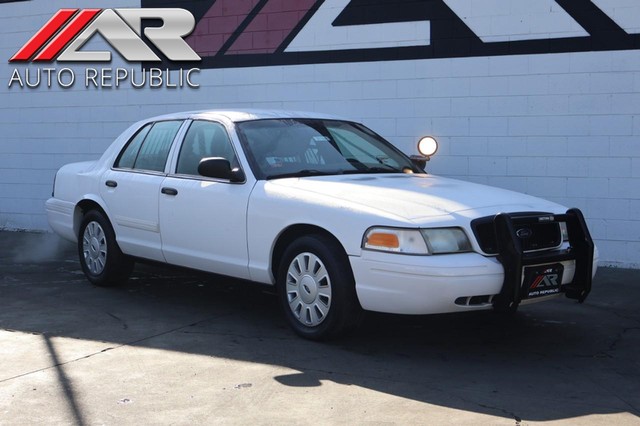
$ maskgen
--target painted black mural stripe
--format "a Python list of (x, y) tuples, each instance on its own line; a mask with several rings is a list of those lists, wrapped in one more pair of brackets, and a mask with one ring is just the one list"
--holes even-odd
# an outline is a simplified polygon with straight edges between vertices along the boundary
[(324, 2), (324, 0), (317, 0), (316, 2), (310, 9), (303, 18), (288, 36), (284, 40), (282, 44), (276, 49), (275, 54), (279, 54), (283, 53), (285, 49), (293, 40), (310, 20)]
[(247, 28), (253, 20), (260, 12), (268, 2), (270, 0), (260, 0), (242, 22), (236, 29), (231, 36), (222, 46), (216, 55), (217, 56), (221, 56), (225, 54), (229, 49), (238, 39), (241, 35)]
[[(430, 26), (430, 45), (354, 48), (339, 50), (287, 51), (286, 49), (307, 25), (313, 24), (312, 19), (325, 2), (318, 0), (273, 53), (245, 53), (229, 50), (269, 1), (261, 0), (230, 36), (215, 56), (202, 55), (201, 68), (216, 68), (351, 62), (474, 57), (600, 51), (640, 49), (640, 35), (626, 33), (605, 13), (589, 0), (555, 0), (569, 16), (589, 34), (585, 36), (561, 37), (520, 40), (484, 42), (443, 0), (351, 0), (330, 25), (336, 28), (350, 26), (428, 21)], [(183, 7), (202, 18), (215, 2), (211, 0), (188, 1), (142, 0), (143, 7)], [(165, 62), (162, 66), (177, 69), (186, 64)]]
[(559, 5), (590, 34), (593, 44), (602, 44), (606, 46), (621, 48), (626, 47), (633, 48), (633, 38), (628, 34), (607, 15), (593, 3), (589, 0), (555, 0)]

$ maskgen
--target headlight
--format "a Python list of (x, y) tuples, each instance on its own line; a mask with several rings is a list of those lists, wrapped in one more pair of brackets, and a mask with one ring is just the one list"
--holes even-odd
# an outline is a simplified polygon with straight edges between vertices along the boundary
[(377, 227), (368, 230), (364, 237), (362, 247), (365, 249), (383, 251), (406, 254), (423, 255), (465, 252), (471, 251), (471, 245), (466, 235), (462, 229), (458, 228), (408, 229), (385, 228)]
[(467, 252), (471, 251), (471, 245), (469, 240), (463, 230), (459, 228), (435, 228), (431, 229), (423, 229), (422, 232), (428, 245), (430, 253), (434, 254), (438, 254), (462, 252)]

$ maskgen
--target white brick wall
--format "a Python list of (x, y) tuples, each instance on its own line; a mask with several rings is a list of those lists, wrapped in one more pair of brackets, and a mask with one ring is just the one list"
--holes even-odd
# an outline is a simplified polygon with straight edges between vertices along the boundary
[[(583, 209), (599, 246), (604, 264), (640, 267), (640, 56), (638, 51), (621, 51), (419, 60), (409, 61), (310, 65), (204, 70), (198, 77), (201, 89), (135, 90), (128, 87), (108, 90), (87, 90), (77, 84), (72, 90), (7, 88), (7, 84), (13, 65), (5, 62), (59, 7), (90, 7), (139, 6), (135, 1), (84, 2), (79, 1), (21, 2), (0, 5), (0, 58), (5, 58), (0, 73), (0, 228), (48, 229), (42, 204), (50, 194), (54, 171), (65, 163), (97, 158), (113, 139), (134, 120), (166, 112), (213, 107), (274, 107), (332, 112), (361, 120), (412, 155), (418, 137), (429, 134), (438, 137), (442, 148), (427, 166), (431, 172), (517, 190)], [(626, 2), (609, 2), (620, 11)], [(110, 66), (125, 65), (116, 59)]]

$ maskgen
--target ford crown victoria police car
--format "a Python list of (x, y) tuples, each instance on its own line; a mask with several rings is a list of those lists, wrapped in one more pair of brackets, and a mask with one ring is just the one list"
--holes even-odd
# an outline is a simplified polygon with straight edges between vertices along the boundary
[[(297, 333), (310, 339), (323, 339), (344, 333), (358, 324), (363, 310), (405, 314), (426, 314), (490, 309), (513, 311), (521, 304), (562, 295), (581, 301), (588, 295), (598, 256), (581, 211), (519, 193), (431, 175), (424, 172), (425, 157), (410, 158), (362, 124), (323, 114), (260, 110), (226, 111), (212, 110), (165, 115), (138, 122), (118, 137), (99, 160), (66, 165), (57, 172), (53, 195), (46, 203), (49, 222), (56, 233), (77, 243), (81, 267), (91, 283), (104, 286), (122, 283), (130, 275), (135, 259), (159, 261), (276, 286), (288, 322)], [(427, 156), (436, 152), (435, 140), (425, 137), (420, 148)]]

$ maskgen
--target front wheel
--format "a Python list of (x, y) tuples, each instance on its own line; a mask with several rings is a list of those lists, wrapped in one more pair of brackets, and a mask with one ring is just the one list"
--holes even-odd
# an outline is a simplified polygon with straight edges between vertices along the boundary
[(353, 275), (346, 255), (340, 245), (332, 239), (323, 235), (308, 235), (295, 240), (286, 250), (280, 263), (277, 282), (278, 293), (287, 321), (298, 335), (313, 340), (324, 340), (342, 335), (356, 327), (362, 318), (362, 310), (357, 300)]
[(121, 252), (117, 244), (112, 226), (101, 212), (93, 210), (84, 215), (80, 228), (78, 240), (78, 250), (80, 263), (85, 276), (94, 284), (100, 286), (114, 286), (125, 282), (131, 274), (134, 264), (133, 260)]

